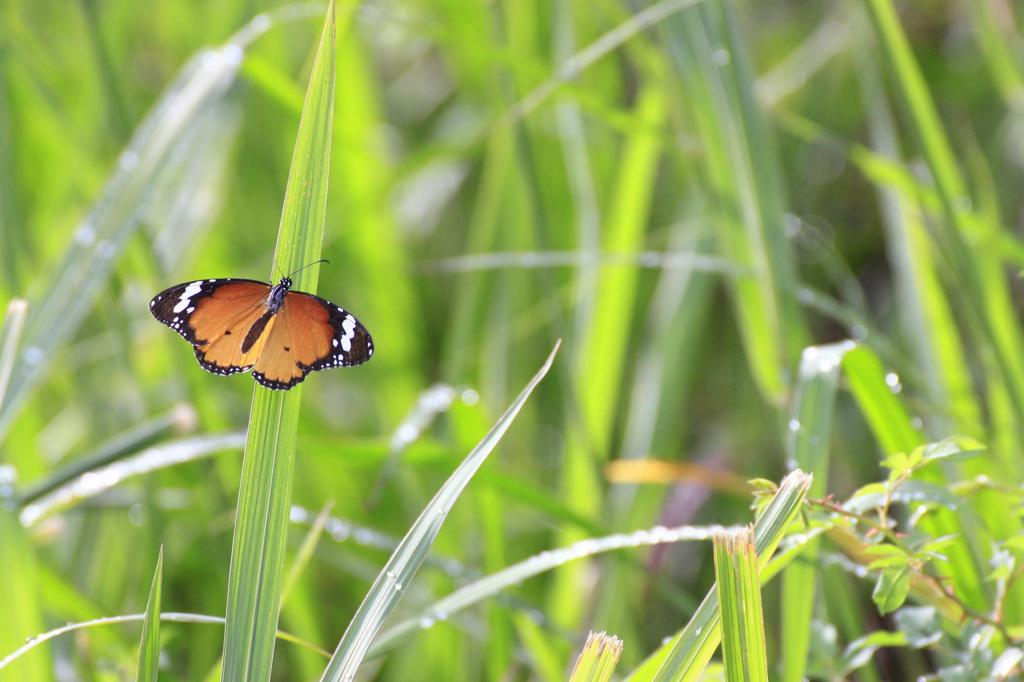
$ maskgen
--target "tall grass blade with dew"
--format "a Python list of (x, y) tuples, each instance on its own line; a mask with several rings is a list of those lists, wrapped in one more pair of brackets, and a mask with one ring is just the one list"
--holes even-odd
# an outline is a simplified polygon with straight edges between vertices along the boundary
[[(856, 346), (851, 340), (834, 344), (807, 347), (802, 354), (795, 398), (787, 427), (787, 457), (789, 466), (810, 472), (815, 478), (808, 495), (817, 498), (824, 497), (827, 491), (833, 413), (842, 357)], [(818, 549), (816, 540), (804, 551), (810, 555), (807, 561), (796, 562), (787, 568), (782, 577), (783, 602), (781, 627), (786, 634), (786, 644), (782, 653), (783, 670), (782, 679), (791, 682), (798, 682), (804, 678), (811, 633), (811, 627), (818, 572), (815, 561)]]
[[(257, 385), (254, 390), (237, 507), (228, 582), (222, 675), (223, 682), (269, 681), (279, 614), (301, 393), (301, 384), (288, 391), (273, 391)], [(272, 273), (293, 272), (320, 259), (324, 232), (332, 135), (335, 76), (335, 11), (333, 2), (329, 5), (310, 76), (287, 183)], [(294, 285), (297, 290), (316, 292), (318, 267), (311, 267), (296, 273)]]
[(374, 582), (342, 637), (322, 678), (322, 682), (347, 682), (353, 679), (378, 632), (401, 598), (403, 588), (408, 585), (423, 563), (452, 506), (501, 439), (533, 391), (550, 369), (561, 342), (555, 345), (542, 366), (490, 430), (462, 462), (423, 510)]

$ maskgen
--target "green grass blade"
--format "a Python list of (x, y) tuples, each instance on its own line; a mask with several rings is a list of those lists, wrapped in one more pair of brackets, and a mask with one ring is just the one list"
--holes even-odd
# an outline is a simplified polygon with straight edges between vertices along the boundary
[(42, 493), (27, 503), (23, 496), (19, 501), (24, 503), (20, 515), (21, 523), (29, 528), (48, 516), (92, 498), (129, 479), (161, 469), (207, 457), (226, 450), (243, 448), (246, 438), (241, 432), (180, 439), (155, 445), (129, 457), (101, 466), (84, 469), (65, 483), (51, 486), (55, 481), (48, 479), (38, 488), (31, 488), (30, 492)]
[(753, 530), (749, 527), (717, 533), (714, 539), (714, 559), (719, 597), (719, 611), (721, 622), (723, 658), (728, 682), (768, 682), (766, 647), (757, 554), (755, 550)]
[(884, 366), (876, 354), (869, 348), (861, 346), (843, 355), (842, 368), (850, 390), (858, 404), (863, 415), (885, 454), (900, 452), (908, 453), (926, 440), (915, 426), (902, 402), (892, 392), (886, 383)]
[[(801, 360), (796, 398), (790, 416), (788, 427), (787, 455), (791, 466), (810, 472), (815, 478), (809, 493), (812, 497), (824, 497), (827, 490), (829, 466), (829, 446), (832, 429), (832, 418), (842, 357), (856, 346), (850, 341), (824, 346), (811, 346), (804, 350)], [(804, 678), (811, 635), (811, 627), (818, 569), (814, 561), (810, 560), (791, 565), (783, 574), (782, 627), (787, 642), (782, 652), (783, 672), (782, 679), (788, 682), (798, 682)], [(817, 541), (804, 551), (816, 557), (817, 546)]]
[(322, 677), (324, 682), (347, 682), (354, 677), (377, 633), (402, 596), (402, 588), (409, 583), (423, 563), (432, 544), (452, 507), (473, 476), (497, 445), (533, 391), (550, 369), (559, 346), (558, 342), (543, 365), (496, 423), (453, 473), (420, 515), (380, 573), (351, 621)]
[(203, 50), (188, 62), (136, 130), (91, 212), (79, 226), (55, 271), (47, 272), (42, 295), (32, 304), (25, 326), (25, 333), (12, 372), (8, 391), (0, 405), (0, 439), (6, 431), (18, 410), (53, 363), (46, 361), (69, 339), (92, 308), (92, 302), (99, 295), (118, 257), (139, 225), (142, 207), (154, 190), (159, 176), (183, 138), (206, 118), (204, 114), (224, 100), (236, 78), (242, 55), (239, 45), (230, 43), (219, 48)]
[(337, 185), (332, 204), (343, 207), (342, 217), (347, 228), (337, 242), (353, 258), (347, 274), (361, 284), (360, 310), (373, 322), (374, 335), (387, 340), (388, 352), (375, 358), (379, 375), (386, 377), (375, 389), (375, 402), (390, 412), (405, 409), (422, 386), (421, 380), (411, 368), (418, 367), (417, 329), (421, 312), (416, 295), (417, 282), (411, 275), (406, 252), (409, 248), (393, 215), (391, 199), (393, 169), (388, 137), (383, 133), (393, 123), (386, 117), (382, 87), (375, 79), (373, 57), (356, 25), (357, 3), (342, 3), (339, 9), (338, 61), (341, 77), (337, 85), (337, 148), (332, 167), (336, 176), (346, 180)]
[[(598, 285), (590, 319), (583, 319), (576, 375), (579, 379), (576, 390), (581, 412), (581, 427), (572, 431), (565, 449), (561, 495), (578, 514), (596, 519), (600, 512), (600, 484), (593, 463), (595, 456), (603, 460), (609, 457), (617, 403), (620, 396), (631, 327), (623, 322), (632, 318), (639, 272), (631, 267), (606, 272), (593, 282)], [(637, 117), (644, 122), (625, 142), (604, 237), (604, 249), (613, 252), (634, 252), (642, 249), (660, 150), (660, 140), (654, 132), (662, 126), (666, 111), (663, 94), (655, 88), (647, 88), (640, 94), (635, 108)], [(585, 605), (579, 591), (585, 566), (578, 564), (559, 571), (553, 586), (550, 609), (562, 626), (572, 628), (577, 626)], [(573, 528), (563, 532), (558, 540), (566, 542), (581, 538), (580, 532)], [(604, 368), (599, 374), (588, 370), (595, 367)]]
[[(862, 345), (843, 356), (842, 365), (849, 387), (861, 411), (885, 454), (909, 453), (926, 440), (915, 426), (901, 401), (890, 390), (882, 363), (875, 353)], [(978, 557), (969, 551), (949, 552), (948, 558), (954, 569), (951, 576), (959, 596), (974, 605), (984, 604), (987, 600), (983, 574)], [(929, 518), (923, 520), (921, 525), (936, 536), (955, 535), (968, 538), (972, 532), (970, 523), (963, 523), (953, 511), (938, 509)], [(930, 469), (922, 472), (922, 478), (939, 484), (943, 482), (942, 474)]]
[[(717, 588), (712, 587), (682, 632), (652, 655), (627, 678), (634, 682), (653, 679), (659, 682), (679, 681), (692, 682), (698, 679), (719, 644), (720, 637)], [(792, 521), (796, 516), (811, 485), (813, 477), (798, 470), (789, 474), (781, 483), (778, 491), (755, 523), (755, 545), (762, 567), (768, 562)]]
[[(25, 643), (9, 654), (0, 659), (0, 671), (5, 670), (21, 659), (28, 653), (48, 642), (69, 633), (115, 625), (145, 621), (146, 614), (130, 614), (97, 618), (85, 621), (68, 623), (62, 626), (25, 639), (24, 636), (20, 641)], [(185, 612), (164, 612), (159, 615), (159, 621), (166, 622), (209, 625), (224, 625), (225, 621), (223, 617)], [(279, 640), (293, 644), (328, 658), (330, 654), (313, 643), (285, 631), (277, 631), (275, 636)], [(13, 678), (16, 679), (41, 680), (51, 679), (45, 675), (35, 677)]]
[(313, 555), (323, 533), (324, 528), (330, 517), (330, 512), (333, 506), (333, 502), (328, 502), (317, 515), (306, 534), (287, 574), (281, 594), (282, 607), (287, 600), (289, 594), (294, 588)]
[[(923, 197), (935, 194), (933, 187), (918, 182), (916, 189), (893, 186), (879, 179), (877, 186), (894, 278), (901, 304), (898, 308), (906, 337), (911, 343), (919, 374), (926, 383), (929, 398), (949, 413), (958, 432), (981, 436), (981, 411), (971, 387), (970, 370), (949, 300), (941, 287), (941, 274), (921, 203), (928, 204)], [(860, 57), (862, 86), (869, 105), (871, 140), (878, 159), (895, 163), (901, 155), (894, 121), (881, 86), (881, 73), (866, 53)], [(935, 196), (929, 210), (936, 210), (939, 204)], [(868, 153), (857, 153), (868, 163)]]
[(989, 380), (1005, 391), (1018, 421), (1024, 416), (1024, 362), (1019, 351), (1024, 342), (1024, 337), (1002, 269), (1001, 255), (995, 247), (1002, 228), (998, 221), (974, 211), (966, 183), (961, 173), (957, 155), (945, 131), (924, 77), (917, 63), (891, 0), (865, 0), (898, 87), (898, 92), (926, 159), (942, 204), (945, 220), (939, 222), (936, 241), (953, 266), (956, 280), (967, 300), (966, 308), (991, 354), (987, 375)]
[[(27, 313), (27, 302), (22, 299), (13, 299), (8, 305), (6, 314), (0, 327), (0, 405), (3, 405), (7, 387), (15, 361), (15, 357)], [(0, 442), (3, 438), (2, 433), (0, 433)]]
[(1018, 60), (1012, 48), (1014, 27), (1006, 25), (1001, 16), (997, 16), (996, 3), (985, 1), (967, 3), (966, 8), (971, 19), (971, 24), (977, 38), (976, 43), (984, 56), (991, 77), (1008, 106), (1012, 107), (1020, 96), (1024, 86), (1024, 80)]
[(194, 429), (197, 419), (195, 411), (187, 404), (179, 404), (166, 413), (143, 422), (100, 445), (94, 450), (77, 457), (70, 463), (61, 467), (41, 480), (27, 487), (21, 492), (19, 502), (23, 506), (35, 501), (63, 486), (86, 473), (114, 463), (132, 455), (163, 438), (176, 432), (186, 432)]
[(143, 627), (136, 680), (138, 682), (158, 682), (160, 641), (160, 623), (162, 580), (163, 560), (163, 547), (161, 546), (148, 600)]
[[(14, 490), (14, 468), (0, 464), (0, 554), (0, 603), (4, 604), (4, 617), (0, 619), (0, 652), (9, 651), (24, 643), (28, 637), (41, 631), (44, 626), (42, 612), (39, 602), (41, 594), (37, 578), (36, 557), (25, 530), (18, 520)], [(40, 654), (23, 659), (15, 666), (2, 679), (38, 680), (44, 682), (52, 679), (50, 660)]]
[(785, 370), (803, 345), (806, 333), (793, 297), (787, 293), (795, 290), (797, 282), (783, 224), (784, 195), (778, 178), (783, 176), (774, 154), (774, 143), (762, 113), (754, 101), (752, 76), (730, 2), (710, 0), (664, 21), (662, 28), (664, 45), (681, 82), (680, 92), (685, 93), (684, 106), (689, 110), (702, 148), (700, 173), (710, 194), (720, 252), (747, 272), (730, 281), (734, 308), (750, 370), (761, 393), (771, 401), (780, 404), (787, 390)]
[(577, 660), (570, 678), (570, 682), (610, 682), (623, 650), (623, 642), (616, 637), (602, 632), (598, 633), (592, 632), (588, 636), (586, 643)]
[[(222, 678), (225, 682), (269, 680), (279, 613), (301, 392), (301, 385), (283, 393), (255, 386), (237, 508), (228, 583)], [(274, 271), (292, 272), (319, 259), (323, 242), (332, 133), (335, 72), (335, 16), (333, 3), (329, 6), (311, 72), (288, 178), (275, 255)], [(306, 291), (316, 291), (318, 268), (313, 266), (296, 274), (295, 288)]]

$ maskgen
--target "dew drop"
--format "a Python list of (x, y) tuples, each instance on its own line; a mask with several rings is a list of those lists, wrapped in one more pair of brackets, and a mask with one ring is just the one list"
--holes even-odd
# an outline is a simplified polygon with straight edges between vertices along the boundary
[(26, 363), (34, 366), (39, 364), (44, 360), (45, 355), (42, 349), (36, 346), (31, 346), (26, 348), (23, 356)]
[(87, 222), (81, 225), (76, 231), (74, 235), (75, 241), (79, 244), (85, 246), (91, 245), (95, 241), (96, 233), (94, 228), (91, 223)]
[(132, 170), (138, 165), (139, 159), (138, 153), (132, 150), (125, 150), (121, 155), (119, 159), (119, 165), (124, 170)]
[(801, 425), (799, 420), (794, 418), (788, 421), (788, 427), (791, 432), (796, 432), (800, 430)]
[(241, 63), (244, 57), (244, 52), (241, 47), (234, 45), (229, 45), (224, 47), (222, 52), (225, 62), (230, 66), (236, 66)]

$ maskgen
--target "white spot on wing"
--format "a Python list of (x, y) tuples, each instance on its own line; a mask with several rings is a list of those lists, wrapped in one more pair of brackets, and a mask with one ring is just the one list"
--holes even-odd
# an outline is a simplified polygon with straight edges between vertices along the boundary
[(350, 314), (347, 314), (341, 325), (344, 333), (340, 340), (342, 348), (345, 352), (349, 352), (352, 346), (351, 341), (354, 337), (354, 334), (356, 322), (355, 318)]
[(173, 307), (173, 312), (179, 313), (190, 305), (190, 299), (202, 290), (202, 281), (190, 283), (180, 295), (178, 303)]

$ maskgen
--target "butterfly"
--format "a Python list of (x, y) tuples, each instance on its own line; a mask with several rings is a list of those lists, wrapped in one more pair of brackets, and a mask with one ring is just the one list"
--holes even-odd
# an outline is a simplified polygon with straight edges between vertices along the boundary
[(255, 280), (230, 278), (198, 280), (173, 286), (156, 295), (150, 303), (150, 310), (156, 319), (171, 328), (193, 345), (196, 356), (202, 368), (213, 373), (226, 375), (253, 370), (253, 377), (260, 384), (270, 389), (287, 390), (304, 380), (309, 372), (336, 367), (358, 365), (370, 359), (374, 349), (370, 333), (353, 315), (329, 301), (309, 293), (291, 290), (293, 281), (288, 275), (275, 284)]

